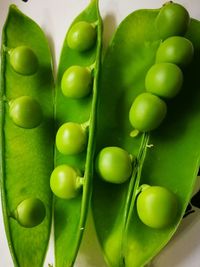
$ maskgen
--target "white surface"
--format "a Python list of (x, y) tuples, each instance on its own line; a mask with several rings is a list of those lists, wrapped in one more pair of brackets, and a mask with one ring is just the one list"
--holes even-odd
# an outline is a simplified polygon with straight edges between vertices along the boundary
[[(57, 65), (60, 52), (67, 29), (74, 18), (77, 15), (86, 7), (89, 2), (88, 0), (31, 0), (27, 3), (17, 0), (12, 1), (8, 0), (0, 0), (0, 33), (6, 17), (9, 4), (14, 3), (26, 14), (38, 23), (43, 29), (49, 40), (53, 56)], [(156, 267), (200, 267), (200, 230), (200, 211), (197, 212), (186, 218), (183, 222), (178, 232), (174, 238), (152, 263), (151, 266)], [(100, 9), (102, 17), (104, 21), (104, 42), (107, 43), (114, 30), (123, 18), (134, 10), (144, 8), (159, 8), (166, 0), (142, 0), (138, 1), (128, 0), (100, 0)], [(95, 233), (90, 219), (89, 222), (89, 227), (86, 229), (80, 251), (78, 255), (75, 267), (105, 267), (97, 241), (95, 237)], [(3, 226), (1, 208), (0, 211), (0, 267), (13, 267), (12, 261), (9, 253)], [(200, 0), (175, 1), (182, 4), (189, 10), (191, 16), (200, 20)], [(50, 248), (44, 266), (48, 267), (48, 263), (53, 263), (53, 242), (51, 239)]]

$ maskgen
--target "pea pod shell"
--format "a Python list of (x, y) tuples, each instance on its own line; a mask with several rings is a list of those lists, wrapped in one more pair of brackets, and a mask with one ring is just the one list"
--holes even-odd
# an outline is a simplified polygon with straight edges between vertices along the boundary
[[(16, 6), (11, 5), (7, 19), (4, 26), (2, 40), (1, 68), (0, 119), (0, 155), (1, 167), (0, 174), (4, 220), (8, 243), (13, 259), (15, 267), (24, 267), (28, 266), (37, 267), (42, 266), (46, 251), (50, 234), (52, 197), (49, 186), (49, 178), (53, 165), (53, 126), (51, 118), (53, 118), (53, 87), (54, 89), (50, 50), (46, 39), (42, 31), (37, 24), (18, 10)], [(44, 118), (40, 126), (33, 129), (24, 129), (15, 125), (9, 116), (9, 108), (8, 101), (23, 95), (28, 95), (36, 99), (40, 104), (43, 110)], [(11, 214), (17, 207), (20, 202), (29, 197), (34, 197), (38, 198), (44, 203), (46, 211), (46, 216), (44, 221), (38, 226), (28, 229), (21, 226), (15, 220), (11, 218)], [(8, 50), (21, 45), (25, 45), (33, 49), (39, 61), (39, 68), (36, 74), (29, 76), (23, 76), (15, 72), (10, 65)]]
[[(168, 113), (164, 122), (157, 130), (143, 134), (134, 139), (130, 137), (131, 128), (128, 119), (128, 113), (131, 105), (136, 96), (144, 92), (144, 87), (145, 76), (149, 68), (154, 64), (156, 52), (161, 40), (157, 36), (154, 22), (159, 10), (139, 10), (129, 15), (120, 25), (108, 49), (103, 62), (100, 80), (99, 110), (97, 118), (97, 153), (103, 146), (116, 145), (124, 148), (130, 153), (137, 155), (137, 160), (131, 180), (122, 186), (118, 186), (104, 183), (100, 180), (97, 174), (95, 174), (93, 198), (92, 202), (93, 214), (97, 232), (108, 266), (119, 267), (123, 266), (130, 267), (141, 267), (150, 261), (168, 242), (176, 230), (181, 220), (191, 195), (199, 167), (200, 149), (199, 133), (200, 129), (200, 116), (199, 101), (200, 97), (198, 68), (200, 61), (200, 22), (192, 20), (186, 37), (193, 41), (195, 53), (194, 60), (185, 74), (183, 89), (175, 99), (168, 103)], [(179, 213), (173, 225), (163, 230), (157, 230), (147, 227), (139, 220), (136, 210), (136, 197), (141, 184), (157, 185), (166, 187), (177, 195), (179, 203)]]

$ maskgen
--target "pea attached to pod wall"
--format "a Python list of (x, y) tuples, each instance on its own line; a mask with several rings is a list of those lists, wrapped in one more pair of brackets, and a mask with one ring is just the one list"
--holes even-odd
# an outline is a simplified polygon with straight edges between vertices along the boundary
[(139, 194), (137, 198), (137, 209), (138, 215), (142, 222), (146, 225), (153, 228), (160, 229), (167, 227), (174, 223), (176, 217), (178, 212), (178, 203), (176, 195), (166, 188), (165, 187), (157, 186), (145, 186)]
[(183, 81), (183, 75), (181, 70), (177, 65), (170, 63), (158, 63), (156, 64), (155, 64), (149, 69), (145, 78), (145, 87), (147, 91), (160, 97), (167, 98), (172, 98), (176, 96), (179, 92), (181, 89)]
[(32, 49), (26, 46), (19, 46), (15, 48), (14, 48), (9, 51), (10, 59), (10, 63), (13, 69), (18, 73), (22, 75), (32, 75), (36, 73), (38, 69), (38, 60), (36, 55), (35, 54)]
[(156, 18), (155, 23), (159, 35), (161, 39), (165, 39), (171, 36), (175, 36), (184, 35), (186, 32), (190, 21), (190, 17), (188, 11), (181, 5), (177, 3), (169, 2), (168, 1), (161, 9)]
[(43, 115), (41, 107), (39, 103), (33, 98), (29, 96), (22, 96), (10, 101), (9, 106), (9, 113), (11, 118), (16, 125), (23, 128), (31, 129), (37, 127), (41, 122), (43, 118)]
[(119, 147), (104, 147), (99, 153), (96, 160), (96, 170), (102, 179), (105, 181), (112, 183), (120, 184), (125, 182), (130, 178), (132, 171), (132, 156), (131, 156), (123, 149)]
[(67, 155), (71, 155), (78, 154), (82, 152), (86, 149), (87, 143), (87, 131), (85, 126), (77, 123), (69, 122), (68, 123), (64, 123), (58, 130), (56, 136), (56, 145), (59, 152), (64, 154)]
[(192, 60), (194, 52), (194, 50), (192, 42), (184, 37), (178, 36), (173, 36), (168, 38), (163, 42), (161, 43), (157, 51), (156, 56), (156, 63), (165, 62), (167, 62), (175, 64), (179, 66), (180, 67), (184, 67), (188, 65)]
[(19, 204), (15, 210), (11, 215), (20, 225), (27, 228), (31, 228), (36, 226), (40, 224), (44, 220), (46, 213), (44, 203), (39, 199), (33, 197), (24, 200)]
[(95, 27), (92, 24), (85, 21), (79, 21), (72, 26), (68, 33), (67, 40), (68, 46), (72, 49), (82, 52), (86, 51), (90, 49), (95, 45), (97, 34)]
[(92, 88), (92, 78), (91, 71), (85, 67), (77, 66), (72, 66), (66, 70), (63, 75), (61, 82), (61, 88), (63, 93), (66, 97), (73, 98), (82, 98), (86, 96), (91, 92)]
[(153, 130), (157, 128), (161, 123), (165, 117), (167, 112), (167, 107), (164, 101), (158, 97), (150, 93), (142, 93), (136, 97), (130, 109), (129, 115), (129, 119), (132, 126), (136, 129), (142, 132), (145, 132)]

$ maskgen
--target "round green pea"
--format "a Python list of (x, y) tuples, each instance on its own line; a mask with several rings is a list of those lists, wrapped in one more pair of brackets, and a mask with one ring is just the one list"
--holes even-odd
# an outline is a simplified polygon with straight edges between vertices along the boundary
[(86, 67), (76, 66), (72, 66), (66, 70), (63, 75), (61, 82), (61, 86), (62, 92), (66, 97), (71, 98), (81, 98), (85, 97), (91, 92), (92, 88), (92, 77), (91, 73)]
[(178, 94), (181, 89), (183, 81), (183, 75), (181, 70), (177, 65), (170, 63), (157, 63), (151, 67), (147, 73), (145, 80), (145, 86), (147, 91), (161, 97), (170, 99), (174, 97)]
[(70, 48), (75, 50), (79, 52), (83, 52), (88, 50), (92, 48), (95, 45), (96, 41), (97, 33), (95, 28), (89, 23), (84, 21), (80, 21), (73, 25), (69, 31), (68, 35), (67, 36), (67, 43)]
[(185, 34), (187, 30), (190, 21), (190, 17), (188, 12), (182, 5), (175, 3), (173, 3), (169, 2), (162, 7), (159, 13), (156, 18), (155, 24), (159, 34), (160, 38), (165, 39), (172, 36), (181, 36)]
[(144, 189), (139, 195), (137, 199), (137, 212), (140, 219), (143, 223), (149, 227), (157, 229), (160, 229), (165, 228), (171, 226), (174, 222), (176, 218), (178, 211), (178, 203), (176, 195), (165, 187), (157, 186), (149, 186)]
[(50, 178), (50, 186), (53, 193), (58, 197), (64, 199), (68, 199), (76, 197), (79, 192), (80, 186), (79, 180), (80, 181), (77, 171), (70, 166), (68, 165), (58, 165), (53, 171)]
[(38, 69), (38, 61), (37, 57), (31, 48), (30, 48), (26, 46), (19, 46), (10, 50), (10, 63), (15, 72), (16, 72), (22, 75), (32, 75), (36, 73)]
[(20, 127), (29, 129), (37, 127), (41, 122), (43, 118), (42, 110), (40, 104), (33, 98), (29, 96), (22, 96), (10, 101), (9, 106), (9, 114), (11, 118), (16, 125)]
[(45, 207), (42, 201), (39, 199), (32, 197), (33, 198), (28, 198), (24, 200), (19, 204), (14, 212), (14, 216), (13, 216), (21, 226), (29, 228), (34, 227), (40, 224), (44, 219), (46, 215), (46, 212)]
[(96, 170), (100, 177), (104, 180), (111, 183), (120, 184), (125, 182), (130, 178), (132, 171), (132, 161), (131, 157), (128, 153), (128, 152), (123, 149), (119, 147), (104, 147), (99, 153), (96, 160)]
[(166, 104), (163, 100), (156, 96), (149, 93), (142, 93), (136, 97), (130, 109), (129, 115), (129, 119), (132, 126), (136, 129), (142, 132), (150, 131), (156, 129), (161, 123), (165, 117), (167, 112), (167, 108)]
[(86, 149), (87, 143), (87, 134), (86, 129), (83, 128), (81, 124), (76, 123), (72, 122), (67, 122), (69, 123), (64, 123), (58, 130), (57, 134), (56, 135), (56, 145), (59, 152), (63, 154), (68, 155), (78, 154), (82, 152)]
[(162, 42), (157, 51), (156, 56), (156, 63), (165, 62), (173, 63), (181, 67), (185, 67), (186, 66), (191, 62), (193, 57), (194, 51), (193, 45), (191, 41), (183, 37), (179, 36), (168, 37), (164, 42)]

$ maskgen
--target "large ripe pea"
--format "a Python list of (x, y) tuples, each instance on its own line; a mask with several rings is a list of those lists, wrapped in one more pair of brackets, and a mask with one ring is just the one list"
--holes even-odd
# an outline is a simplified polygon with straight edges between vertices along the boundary
[(92, 48), (94, 45), (96, 41), (96, 35), (97, 37), (96, 29), (89, 23), (84, 21), (80, 21), (73, 25), (68, 34), (67, 39), (68, 46), (72, 49), (82, 52), (86, 51)]
[(119, 184), (123, 183), (129, 179), (131, 175), (132, 171), (132, 159), (128, 152), (123, 149), (119, 147), (106, 147), (101, 150), (98, 155), (96, 161), (96, 170), (102, 179), (108, 182), (113, 183)]
[(86, 149), (87, 141), (87, 133), (85, 128), (80, 124), (72, 122), (67, 122), (69, 123), (64, 123), (58, 130), (56, 137), (56, 144), (58, 151), (62, 153), (62, 154), (69, 155), (77, 154), (82, 152)]
[(161, 229), (172, 225), (175, 220), (176, 217), (178, 212), (178, 201), (176, 195), (167, 189), (167, 188), (159, 186), (149, 186), (144, 188), (144, 189), (139, 195), (137, 199), (137, 209), (138, 215), (141, 221), (146, 225), (152, 228)]
[(42, 110), (40, 104), (33, 98), (29, 96), (22, 96), (10, 101), (9, 106), (9, 114), (11, 118), (16, 125), (20, 127), (29, 129), (37, 127), (41, 122), (43, 117)]
[(17, 221), (21, 226), (29, 228), (34, 227), (40, 224), (44, 219), (46, 215), (46, 212), (45, 207), (42, 201), (39, 199), (32, 197), (33, 198), (28, 198), (24, 200), (18, 205), (16, 209), (12, 215), (13, 218), (17, 220)]
[(162, 7), (159, 13), (156, 18), (155, 24), (159, 34), (160, 38), (165, 39), (171, 36), (182, 35), (184, 35), (187, 30), (190, 21), (190, 17), (188, 12), (182, 5), (175, 3), (173, 3), (169, 2)]
[(92, 77), (91, 72), (85, 67), (77, 66), (73, 66), (69, 68), (64, 72), (61, 82), (61, 88), (63, 93), (66, 97), (73, 98), (82, 98), (86, 96), (91, 92), (92, 88)]
[(149, 93), (142, 93), (136, 97), (131, 107), (129, 114), (129, 119), (132, 126), (136, 129), (142, 132), (150, 131), (156, 129), (161, 123), (165, 117), (167, 112), (167, 107), (164, 101), (162, 100), (158, 97)]
[(164, 98), (172, 98), (176, 96), (179, 92), (182, 86), (183, 80), (183, 75), (181, 70), (177, 65), (170, 63), (157, 63), (151, 67), (147, 73), (145, 80), (145, 86), (147, 91), (154, 94)]
[(163, 42), (162, 42), (157, 51), (156, 56), (156, 63), (165, 62), (173, 63), (181, 67), (187, 66), (192, 60), (194, 51), (193, 45), (191, 41), (183, 37), (179, 36), (172, 36), (174, 37), (170, 37)]
[(13, 69), (18, 73), (22, 75), (33, 75), (38, 69), (38, 61), (37, 57), (33, 51), (33, 50), (26, 46), (19, 46), (10, 50), (10, 63)]
[(56, 196), (63, 199), (68, 199), (73, 198), (77, 196), (80, 190), (82, 178), (78, 176), (78, 172), (70, 166), (68, 165), (58, 165), (53, 171), (50, 178), (50, 185), (51, 189)]

